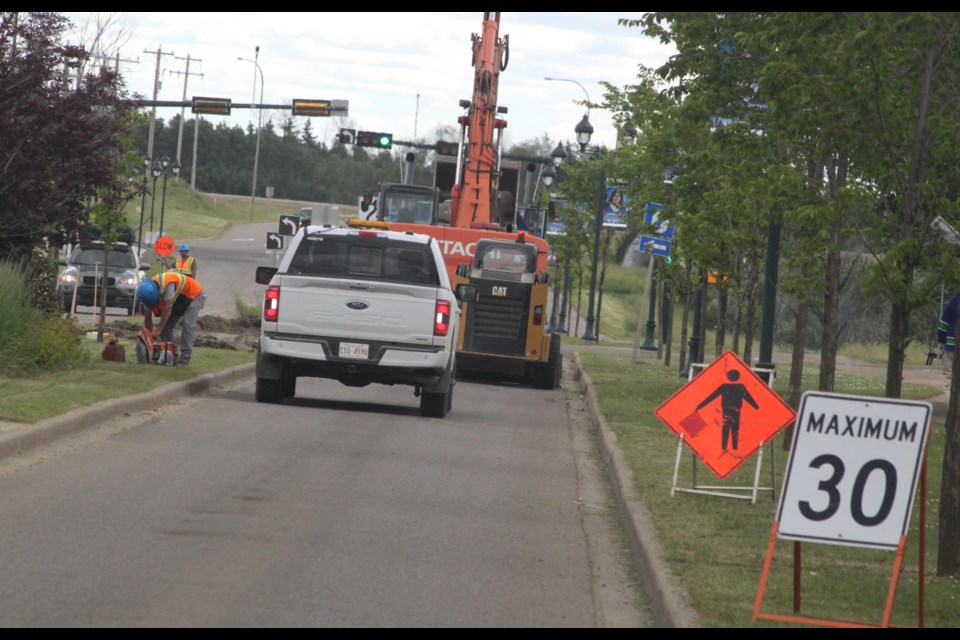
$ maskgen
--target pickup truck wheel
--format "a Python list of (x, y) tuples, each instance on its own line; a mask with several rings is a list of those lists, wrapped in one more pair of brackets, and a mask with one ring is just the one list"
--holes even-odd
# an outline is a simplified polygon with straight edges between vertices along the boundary
[(560, 385), (560, 380), (562, 369), (562, 355), (560, 349), (560, 336), (557, 334), (551, 334), (549, 357), (548, 362), (539, 364), (534, 371), (533, 379), (534, 387), (542, 389), (557, 389)]
[(420, 410), (420, 414), (425, 417), (429, 417), (444, 418), (447, 414), (450, 395), (450, 390), (446, 393), (437, 393), (423, 392), (421, 395)]
[(295, 375), (290, 375), (285, 372), (281, 381), (281, 394), (283, 398), (294, 398), (296, 391), (296, 385), (297, 379)]
[(280, 403), (282, 399), (282, 390), (281, 381), (257, 377), (256, 382), (255, 397), (258, 402), (267, 403)]

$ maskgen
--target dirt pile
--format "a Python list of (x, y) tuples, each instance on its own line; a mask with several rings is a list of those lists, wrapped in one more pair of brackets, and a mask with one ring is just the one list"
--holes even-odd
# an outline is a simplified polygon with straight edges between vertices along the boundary
[[(198, 317), (195, 347), (204, 347), (236, 350), (237, 351), (255, 351), (259, 340), (260, 325), (259, 318), (242, 317), (238, 318), (226, 318), (218, 316), (206, 316), (202, 314)], [(143, 326), (141, 321), (132, 320), (119, 320), (108, 322), (104, 333), (114, 333), (121, 339), (133, 339)], [(175, 331), (175, 337), (179, 335), (179, 325)]]

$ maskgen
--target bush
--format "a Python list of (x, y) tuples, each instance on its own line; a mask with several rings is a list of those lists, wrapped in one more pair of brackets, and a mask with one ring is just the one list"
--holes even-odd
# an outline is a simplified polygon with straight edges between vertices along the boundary
[(80, 330), (71, 323), (51, 314), (46, 314), (32, 306), (33, 290), (30, 272), (21, 262), (3, 259), (0, 263), (0, 371), (9, 376), (20, 376), (34, 374), (38, 369), (67, 366), (88, 358), (80, 346)]
[(82, 333), (79, 327), (71, 322), (62, 319), (56, 316), (42, 316), (36, 324), (36, 330), (31, 334), (33, 338), (30, 346), (35, 364), (42, 368), (65, 368), (89, 360), (89, 353), (81, 347)]

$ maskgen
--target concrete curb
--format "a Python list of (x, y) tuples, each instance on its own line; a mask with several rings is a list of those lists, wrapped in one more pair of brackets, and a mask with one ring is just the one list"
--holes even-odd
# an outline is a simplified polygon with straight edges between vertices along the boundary
[(700, 628), (699, 615), (689, 604), (689, 595), (679, 580), (669, 569), (664, 559), (665, 551), (656, 533), (649, 510), (636, 493), (633, 473), (626, 462), (618, 444), (616, 434), (609, 428), (602, 415), (590, 377), (582, 368), (579, 352), (574, 352), (573, 357), (575, 375), (597, 433), (598, 446), (605, 461), (634, 562), (646, 590), (656, 627), (663, 628)]
[(147, 401), (158, 404), (184, 396), (202, 393), (217, 386), (225, 385), (254, 374), (255, 362), (242, 365), (179, 382), (170, 383), (152, 391), (102, 402), (32, 424), (26, 424), (0, 435), (0, 458), (17, 456), (65, 437), (71, 436), (122, 414), (140, 410)]

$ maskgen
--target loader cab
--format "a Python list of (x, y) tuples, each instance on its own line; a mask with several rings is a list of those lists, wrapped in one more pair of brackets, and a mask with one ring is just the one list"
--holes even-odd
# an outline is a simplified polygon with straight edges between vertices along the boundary
[(537, 262), (538, 250), (535, 244), (503, 240), (481, 239), (477, 245), (472, 274), (473, 278), (488, 278), (521, 282), (533, 282), (534, 275), (537, 271)]

